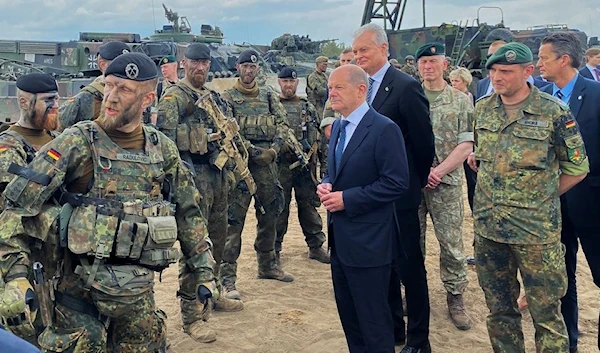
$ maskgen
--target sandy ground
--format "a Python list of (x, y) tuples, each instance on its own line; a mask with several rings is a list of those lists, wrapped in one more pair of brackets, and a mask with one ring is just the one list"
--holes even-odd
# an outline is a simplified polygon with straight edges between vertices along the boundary
[[(162, 274), (162, 283), (157, 283), (156, 293), (157, 303), (168, 315), (168, 336), (171, 343), (170, 353), (212, 352), (217, 353), (282, 353), (291, 352), (314, 353), (340, 353), (348, 351), (336, 308), (334, 299), (329, 266), (307, 259), (307, 249), (296, 217), (295, 206), (292, 201), (292, 218), (282, 254), (283, 267), (295, 276), (294, 283), (282, 283), (271, 280), (257, 280), (255, 253), (253, 249), (256, 222), (253, 214), (249, 214), (243, 236), (243, 248), (238, 271), (238, 286), (245, 304), (244, 310), (237, 313), (214, 313), (207, 325), (218, 333), (217, 341), (210, 344), (197, 343), (182, 332), (178, 301), (175, 295), (177, 288), (177, 267), (173, 266)], [(470, 331), (460, 331), (452, 325), (447, 312), (445, 291), (439, 278), (439, 247), (430, 223), (427, 234), (427, 249), (426, 264), (428, 273), (431, 307), (430, 341), (434, 352), (492, 353), (485, 322), (488, 311), (473, 266), (468, 267), (469, 286), (465, 294), (466, 305), (474, 323)], [(584, 256), (580, 250), (578, 274), (580, 309), (580, 328), (581, 332), (579, 348), (580, 353), (598, 352), (596, 346), (598, 311), (600, 307), (600, 291), (593, 283)], [(472, 255), (472, 221), (470, 213), (466, 211), (464, 222), (464, 243), (467, 256)], [(535, 352), (533, 328), (529, 314), (524, 312), (524, 324), (527, 352)], [(321, 208), (321, 214), (325, 217), (325, 210)], [(465, 198), (465, 211), (468, 205)]]

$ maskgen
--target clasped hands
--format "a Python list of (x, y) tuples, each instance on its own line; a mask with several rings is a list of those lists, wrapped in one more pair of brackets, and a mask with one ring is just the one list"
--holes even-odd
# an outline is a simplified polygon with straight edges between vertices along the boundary
[(332, 192), (332, 184), (328, 183), (324, 183), (317, 186), (317, 194), (321, 202), (329, 212), (334, 212), (341, 211), (345, 209), (343, 198), (343, 191)]
[(428, 182), (426, 186), (427, 189), (435, 189), (442, 181), (443, 176), (444, 178), (444, 174), (440, 173), (435, 167), (431, 167), (429, 175), (428, 178)]

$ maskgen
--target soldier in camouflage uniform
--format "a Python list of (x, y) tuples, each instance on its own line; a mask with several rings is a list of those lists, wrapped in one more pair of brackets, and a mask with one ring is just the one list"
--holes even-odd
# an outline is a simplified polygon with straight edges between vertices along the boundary
[(446, 68), (443, 73), (443, 79), (449, 84), (451, 84), (450, 75), (450, 73), (458, 68), (458, 67), (451, 64), (452, 60), (450, 57), (446, 56), (445, 59), (447, 67)]
[[(165, 92), (158, 106), (159, 112), (158, 129), (175, 142), (180, 152), (181, 158), (193, 168), (195, 185), (202, 196), (200, 203), (202, 214), (206, 217), (208, 233), (213, 245), (213, 254), (216, 264), (214, 271), (217, 277), (227, 234), (227, 221), (229, 180), (227, 176), (229, 171), (226, 167), (229, 158), (220, 152), (219, 143), (224, 133), (220, 128), (227, 121), (216, 122), (221, 116), (209, 116), (208, 112), (198, 107), (195, 103), (200, 99), (212, 100), (220, 106), (221, 110), (227, 112), (227, 105), (221, 99), (219, 94), (204, 87), (210, 67), (210, 49), (204, 44), (197, 43), (189, 45), (184, 54), (185, 58), (182, 63), (185, 73), (184, 79), (170, 86)], [(216, 337), (215, 333), (207, 329), (196, 298), (193, 268), (186, 265), (189, 259), (184, 256), (179, 260), (179, 279), (180, 289), (178, 293), (180, 301), (184, 331), (197, 341), (206, 342), (214, 341)], [(216, 302), (215, 310), (224, 311), (238, 311), (243, 309), (242, 301), (234, 301), (222, 296)]]
[(327, 86), (328, 76), (326, 73), (328, 61), (328, 58), (324, 56), (319, 56), (316, 60), (316, 68), (307, 78), (306, 94), (309, 102), (314, 105), (319, 115), (321, 115), (324, 109), (327, 98)]
[(416, 66), (414, 56), (408, 54), (405, 58), (405, 65), (402, 66), (400, 70), (416, 79), (417, 81), (421, 82), (421, 77), (420, 77)]
[(464, 177), (462, 165), (473, 148), (473, 134), (469, 125), (472, 115), (473, 109), (466, 95), (447, 84), (442, 77), (445, 65), (443, 44), (437, 43), (428, 43), (418, 49), (416, 55), (419, 71), (423, 79), (423, 89), (430, 103), (431, 120), (435, 139), (435, 156), (428, 180), (428, 185), (422, 191), (422, 199), (419, 210), (421, 246), (424, 255), (425, 251), (426, 215), (430, 214), (433, 222), (435, 233), (440, 245), (440, 275), (447, 293), (447, 303), (450, 316), (455, 326), (463, 331), (471, 328), (471, 321), (465, 312), (463, 294), (467, 286), (467, 279), (462, 237), (463, 212), (462, 181)]
[(521, 275), (535, 329), (536, 352), (569, 352), (569, 346), (566, 328), (560, 309), (560, 298), (566, 294), (567, 280), (564, 256), (564, 245), (560, 243), (561, 221), (559, 196), (581, 181), (589, 170), (589, 164), (578, 126), (567, 106), (559, 100), (526, 83), (526, 79), (533, 71), (532, 54), (529, 48), (520, 43), (509, 43), (498, 49), (486, 62), (495, 93), (480, 99), (475, 106), (474, 123), (476, 149), (473, 157), (469, 157), (469, 165), (479, 173), (474, 202), (475, 259), (479, 282), (484, 292), (488, 308), (487, 327), (494, 352), (525, 352), (524, 341), (521, 325), (521, 314), (516, 303), (520, 289), (517, 277), (517, 268)]
[(93, 120), (100, 115), (103, 98), (104, 84), (104, 73), (109, 64), (118, 56), (124, 53), (128, 53), (130, 49), (125, 43), (117, 41), (111, 41), (99, 47), (97, 62), (101, 75), (96, 78), (92, 83), (84, 87), (81, 91), (61, 105), (59, 109), (59, 129), (62, 131), (80, 121)]
[[(0, 192), (3, 192), (9, 182), (25, 170), (26, 165), (33, 160), (37, 151), (44, 145), (52, 140), (53, 136), (50, 131), (55, 130), (58, 123), (58, 87), (55, 79), (47, 74), (33, 73), (19, 77), (16, 84), (20, 110), (20, 116), (17, 122), (9, 127), (0, 134)], [(35, 324), (36, 332), (21, 332), (17, 329), (13, 332), (32, 343), (37, 344), (37, 333), (41, 332), (39, 319)], [(31, 258), (41, 262), (47, 249), (38, 243), (32, 250)], [(1, 195), (0, 211), (4, 206), (4, 199)], [(0, 280), (0, 288), (4, 283)]]
[[(276, 159), (283, 147), (288, 128), (285, 110), (274, 92), (258, 85), (256, 79), (258, 72), (258, 53), (253, 50), (245, 50), (238, 58), (236, 67), (240, 75), (233, 87), (223, 93), (223, 98), (227, 100), (231, 106), (233, 114), (240, 127), (240, 133), (244, 139), (251, 156), (248, 166), (257, 186), (255, 201), (256, 217), (258, 222), (256, 239), (254, 245), (257, 254), (258, 270), (258, 278), (274, 279), (290, 283), (294, 279), (292, 275), (282, 270), (276, 260), (275, 248), (276, 230), (276, 221), (283, 209), (283, 191), (278, 179)], [(240, 295), (235, 286), (237, 277), (237, 262), (241, 249), (241, 238), (246, 216), (251, 200), (251, 196), (246, 186), (241, 182), (235, 186), (229, 207), (229, 222), (227, 239), (221, 265), (221, 280), (229, 298), (239, 299)]]
[[(10, 323), (24, 330), (30, 329), (36, 314), (35, 307), (29, 306), (34, 295), (27, 277), (32, 268), (31, 244), (41, 240), (54, 248), (53, 254), (57, 259), (56, 271), (47, 272), (43, 288), (35, 291), (40, 303), (39, 311), (46, 327), (37, 340), (45, 351), (57, 352), (98, 353), (104, 352), (153, 353), (166, 351), (165, 314), (155, 308), (153, 288), (155, 271), (162, 271), (184, 254), (194, 272), (199, 301), (203, 303), (205, 319), (210, 315), (214, 299), (218, 298), (213, 271), (215, 265), (204, 219), (197, 202), (200, 198), (190, 173), (181, 160), (176, 146), (165, 135), (150, 127), (141, 125), (141, 116), (144, 109), (152, 104), (156, 93), (157, 70), (153, 61), (142, 53), (129, 53), (116, 58), (105, 70), (104, 111), (96, 120), (78, 123), (42, 148), (24, 172), (7, 185), (5, 192), (9, 207), (0, 215), (0, 273), (7, 286), (0, 300), (0, 314)], [(54, 195), (64, 204), (62, 210), (49, 212), (43, 203)], [(53, 236), (56, 224), (60, 212), (60, 234)], [(181, 251), (173, 246), (178, 239)]]
[(179, 81), (178, 72), (178, 63), (176, 57), (173, 55), (167, 55), (160, 60), (159, 67), (163, 76), (159, 81), (157, 87), (157, 96), (153, 106), (147, 109), (144, 113), (143, 118), (143, 122), (155, 126), (157, 125), (158, 113), (158, 105), (166, 90), (171, 86), (175, 84)]
[(322, 230), (322, 220), (316, 208), (320, 206), (320, 202), (316, 193), (317, 178), (316, 180), (317, 154), (319, 137), (318, 128), (319, 123), (318, 116), (313, 105), (305, 99), (297, 96), (296, 92), (299, 82), (296, 71), (288, 66), (280, 70), (278, 82), (281, 89), (280, 100), (286, 110), (288, 121), (297, 139), (309, 154), (310, 162), (309, 168), (300, 166), (290, 170), (292, 164), (296, 162), (297, 158), (290, 150), (279, 156), (278, 161), (279, 180), (283, 188), (284, 196), (284, 208), (277, 222), (277, 237), (275, 245), (275, 249), (278, 261), (282, 248), (283, 238), (287, 232), (290, 213), (291, 192), (293, 188), (297, 205), (299, 222), (307, 244), (309, 248), (308, 257), (324, 263), (329, 263), (329, 256), (322, 246), (325, 240), (325, 235)]

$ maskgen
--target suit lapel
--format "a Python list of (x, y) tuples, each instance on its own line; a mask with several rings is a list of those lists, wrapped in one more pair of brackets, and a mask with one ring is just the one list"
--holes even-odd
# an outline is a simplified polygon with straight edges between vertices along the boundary
[(373, 112), (371, 108), (364, 116), (361, 121), (356, 128), (342, 155), (342, 159), (340, 163), (339, 170), (335, 172), (338, 176), (340, 174), (347, 161), (352, 154), (356, 149), (362, 142), (369, 132), (368, 126), (370, 126), (372, 122), (373, 118)]
[(585, 95), (585, 83), (584, 80), (586, 79), (579, 75), (575, 83), (571, 96), (569, 100), (569, 107), (573, 115), (573, 116), (577, 118)]
[(340, 124), (339, 119), (333, 123), (332, 132), (330, 138), (328, 157), (328, 171), (330, 175), (330, 179), (332, 183), (335, 181), (337, 174), (335, 162), (335, 149), (337, 144), (338, 136), (339, 138)]
[(393, 88), (393, 75), (395, 73), (391, 70), (397, 70), (394, 66), (390, 66), (386, 72), (381, 83), (373, 101), (372, 106), (377, 112), (385, 100), (392, 90)]

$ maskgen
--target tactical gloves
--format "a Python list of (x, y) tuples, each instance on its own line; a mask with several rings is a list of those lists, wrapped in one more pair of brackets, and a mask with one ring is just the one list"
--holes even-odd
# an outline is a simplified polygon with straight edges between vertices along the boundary
[(260, 165), (268, 165), (274, 162), (277, 156), (277, 152), (272, 148), (267, 149), (259, 147), (255, 147), (252, 154), (253, 161)]
[(5, 327), (15, 334), (22, 337), (31, 336), (35, 334), (35, 329), (33, 325), (37, 314), (38, 306), (37, 298), (31, 285), (26, 278), (17, 278), (6, 283), (4, 290), (0, 295), (0, 316)]

